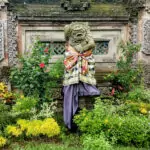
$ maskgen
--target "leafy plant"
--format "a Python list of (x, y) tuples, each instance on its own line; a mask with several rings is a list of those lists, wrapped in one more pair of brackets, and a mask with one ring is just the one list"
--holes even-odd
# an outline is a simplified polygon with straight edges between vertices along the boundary
[(7, 134), (13, 137), (17, 137), (22, 135), (23, 134), (27, 137), (36, 137), (42, 135), (44, 135), (48, 137), (52, 137), (58, 135), (59, 135), (60, 131), (60, 128), (57, 123), (53, 118), (47, 118), (43, 120), (29, 120), (21, 119), (17, 121), (17, 125), (13, 126), (9, 125), (8, 127), (7, 125), (6, 132)]
[(85, 135), (83, 139), (83, 142), (84, 150), (97, 150), (95, 149), (100, 150), (113, 150), (113, 147), (112, 146), (107, 139), (103, 133), (99, 134), (101, 135), (93, 135), (95, 136), (91, 135)]
[(112, 86), (113, 86), (111, 95), (114, 95), (116, 91), (128, 91), (133, 87), (134, 83), (138, 81), (141, 72), (141, 68), (136, 66), (137, 67), (133, 67), (133, 58), (140, 49), (140, 45), (133, 44), (128, 42), (129, 43), (123, 44), (121, 44), (120, 47), (122, 56), (120, 56), (120, 57), (116, 64), (116, 70), (106, 76), (105, 79), (112, 82)]
[(20, 96), (20, 98), (19, 96), (16, 100), (16, 103), (13, 105), (12, 110), (14, 112), (19, 113), (23, 113), (30, 112), (32, 108), (34, 108), (36, 105), (38, 101), (37, 102), (37, 98), (29, 97)]
[(35, 96), (40, 98), (40, 102), (50, 101), (52, 100), (51, 95), (52, 92), (54, 87), (58, 86), (58, 84), (63, 74), (63, 66), (61, 60), (51, 65), (50, 66), (49, 62), (51, 58), (51, 49), (50, 51), (49, 47), (46, 47), (41, 43), (37, 40), (31, 47), (31, 53), (28, 53), (19, 59), (20, 63), (19, 66), (15, 67), (12, 68), (10, 77), (12, 85), (16, 88), (22, 90), (25, 96)]
[(11, 107), (8, 105), (6, 105), (2, 103), (0, 103), (0, 131), (3, 132), (5, 128), (8, 124), (10, 124), (14, 122), (13, 117), (11, 115), (11, 111), (10, 113)]
[(56, 106), (57, 102), (53, 102), (49, 104), (48, 103), (44, 103), (41, 105), (41, 109), (39, 110), (36, 108), (32, 108), (31, 113), (33, 115), (29, 118), (32, 120), (37, 119), (42, 119), (49, 118), (54, 116), (54, 112), (56, 112), (56, 108), (58, 108)]
[[(148, 147), (150, 143), (149, 142), (149, 138), (150, 138), (149, 134), (150, 132), (149, 119), (147, 116), (141, 115), (144, 113), (133, 114), (133, 112), (131, 108), (125, 104), (119, 105), (121, 106), (108, 105), (101, 101), (101, 99), (97, 98), (95, 105), (93, 110), (89, 110), (83, 109), (79, 114), (75, 116), (74, 120), (82, 134), (88, 135), (92, 135), (92, 137), (97, 136), (98, 136), (103, 132), (110, 142), (116, 142), (116, 144), (131, 145), (143, 147)], [(144, 110), (140, 110), (141, 106), (139, 104), (139, 111), (143, 111)]]
[(128, 92), (127, 99), (135, 102), (145, 102), (150, 103), (150, 90), (149, 89), (145, 89), (143, 85), (139, 85), (141, 86), (136, 86), (135, 88)]

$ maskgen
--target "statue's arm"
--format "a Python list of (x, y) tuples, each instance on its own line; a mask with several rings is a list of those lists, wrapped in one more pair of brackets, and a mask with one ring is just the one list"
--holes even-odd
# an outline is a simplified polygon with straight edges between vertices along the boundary
[(90, 38), (87, 44), (86, 44), (82, 47), (83, 51), (85, 51), (90, 50), (95, 48), (95, 43), (93, 39), (94, 38)]

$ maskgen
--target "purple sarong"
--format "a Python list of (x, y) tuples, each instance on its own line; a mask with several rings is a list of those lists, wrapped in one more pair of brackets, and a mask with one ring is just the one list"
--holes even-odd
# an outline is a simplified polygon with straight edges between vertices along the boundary
[(70, 130), (72, 127), (72, 121), (73, 117), (77, 111), (78, 109), (78, 97), (81, 96), (96, 96), (100, 95), (100, 91), (96, 88), (96, 86), (81, 82), (77, 84), (74, 84), (66, 86), (63, 87), (64, 98), (64, 102), (63, 107), (64, 105), (63, 111), (63, 115), (65, 124)]

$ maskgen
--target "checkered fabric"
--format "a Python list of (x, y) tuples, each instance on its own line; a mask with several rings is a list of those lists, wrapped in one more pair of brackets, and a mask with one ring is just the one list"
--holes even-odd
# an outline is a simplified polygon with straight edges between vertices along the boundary
[[(75, 65), (70, 69), (65, 69), (64, 76), (63, 85), (65, 86), (78, 83), (81, 81), (85, 83), (91, 84), (92, 85), (96, 85), (96, 80), (94, 76), (95, 74), (95, 60), (93, 55), (89, 55), (91, 56), (86, 57), (86, 59), (88, 62), (88, 72), (86, 74), (82, 74), (82, 62), (83, 62), (82, 60), (83, 58), (79, 56), (77, 61)], [(65, 58), (69, 56), (71, 56), (71, 52), (70, 51), (66, 51), (65, 54)]]

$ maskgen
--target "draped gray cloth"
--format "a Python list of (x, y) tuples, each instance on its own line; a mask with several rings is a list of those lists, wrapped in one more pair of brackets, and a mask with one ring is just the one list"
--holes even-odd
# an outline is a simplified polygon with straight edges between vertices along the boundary
[(63, 107), (63, 112), (64, 122), (66, 126), (70, 129), (72, 128), (72, 121), (73, 117), (77, 111), (78, 109), (78, 105), (79, 101), (78, 100), (79, 96), (96, 96), (100, 95), (100, 91), (96, 88), (96, 86), (81, 82), (77, 83), (79, 84), (74, 84), (66, 86), (63, 87), (64, 101), (63, 105), (64, 109)]

